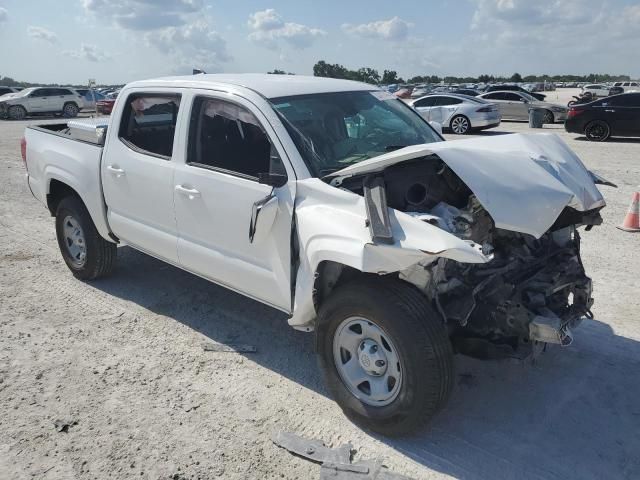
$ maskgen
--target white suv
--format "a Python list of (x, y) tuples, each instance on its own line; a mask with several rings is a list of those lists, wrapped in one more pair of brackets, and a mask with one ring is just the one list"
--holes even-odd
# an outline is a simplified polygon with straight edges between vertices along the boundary
[(595, 98), (605, 97), (609, 96), (610, 88), (603, 84), (589, 84), (582, 87), (583, 93), (590, 92), (593, 96)]
[(616, 87), (621, 87), (626, 94), (626, 92), (635, 91), (640, 91), (640, 84), (639, 82), (631, 81), (632, 82), (629, 81), (625, 82), (618, 82), (614, 83), (615, 88)]
[(69, 88), (51, 87), (36, 87), (25, 89), (12, 95), (0, 99), (0, 117), (8, 117), (12, 119), (19, 120), (24, 119), (27, 115), (40, 114), (59, 114), (69, 117), (75, 117), (84, 105), (83, 98), (74, 90)]

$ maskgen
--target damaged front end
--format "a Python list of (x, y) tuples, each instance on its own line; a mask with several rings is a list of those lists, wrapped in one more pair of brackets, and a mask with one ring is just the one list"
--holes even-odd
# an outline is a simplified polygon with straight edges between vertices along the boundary
[[(488, 193), (452, 168), (440, 152), (390, 165), (376, 171), (335, 178), (331, 184), (362, 195), (365, 201), (369, 228), (374, 245), (395, 243), (387, 213), (397, 211), (439, 228), (479, 249), (489, 261), (472, 264), (432, 254), (397, 273), (400, 278), (414, 285), (428, 297), (449, 327), (454, 343), (459, 351), (476, 356), (526, 356), (534, 346), (550, 343), (566, 346), (572, 342), (571, 330), (585, 318), (592, 318), (592, 281), (586, 274), (580, 255), (580, 236), (577, 227), (585, 225), (587, 230), (602, 222), (599, 211), (605, 205), (597, 190), (579, 205), (566, 185), (580, 185), (580, 169), (571, 164), (560, 166), (572, 175), (569, 180), (557, 174), (536, 192), (523, 189), (524, 201), (532, 201), (538, 194), (543, 201), (555, 196), (554, 212), (549, 209), (549, 203), (540, 206), (541, 213), (529, 221), (513, 213), (518, 207), (517, 192), (512, 206), (492, 204)], [(547, 171), (556, 164), (543, 157), (533, 159)], [(528, 203), (522, 215), (536, 213), (535, 205)], [(585, 191), (594, 186), (590, 176)], [(557, 187), (553, 182), (559, 179), (565, 181)], [(490, 214), (484, 203), (491, 204)], [(514, 191), (518, 185), (509, 185)]]
[[(575, 224), (551, 230), (538, 239), (530, 235), (496, 228), (487, 213), (478, 203), (475, 197), (471, 196), (467, 207), (460, 209), (439, 203), (431, 212), (445, 213), (436, 220), (454, 234), (482, 244), (485, 251), (492, 253), (492, 260), (484, 264), (465, 264), (442, 258), (428, 264), (417, 264), (399, 273), (401, 278), (412, 283), (424, 292), (451, 327), (456, 347), (465, 353), (482, 356), (513, 355), (524, 345), (539, 342), (568, 345), (572, 342), (571, 329), (577, 326), (584, 317), (592, 318), (591, 279), (586, 275), (580, 255), (580, 236)], [(594, 222), (599, 217), (591, 212), (585, 216), (585, 221)]]

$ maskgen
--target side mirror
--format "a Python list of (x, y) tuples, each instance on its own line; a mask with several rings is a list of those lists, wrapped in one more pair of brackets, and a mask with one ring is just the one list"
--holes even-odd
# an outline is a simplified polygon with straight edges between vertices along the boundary
[(287, 176), (282, 174), (266, 173), (258, 173), (258, 183), (263, 184), (278, 188), (284, 186), (287, 182)]
[(436, 121), (429, 121), (430, 126), (437, 132), (441, 135), (443, 134), (442, 124)]
[(267, 237), (274, 223), (278, 209), (278, 197), (272, 194), (258, 201), (253, 204), (249, 230), (249, 237), (250, 243), (259, 243)]
[(522, 102), (526, 104), (530, 102), (528, 100), (523, 98), (522, 101)]

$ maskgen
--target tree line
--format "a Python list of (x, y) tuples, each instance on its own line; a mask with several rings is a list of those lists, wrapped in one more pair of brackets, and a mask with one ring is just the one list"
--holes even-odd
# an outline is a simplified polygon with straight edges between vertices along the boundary
[[(363, 67), (352, 70), (338, 63), (332, 64), (320, 60), (313, 67), (313, 76), (354, 80), (374, 84), (381, 84), (408, 83), (412, 84), (423, 83), (437, 84), (443, 82), (447, 84), (452, 83), (485, 83), (508, 82), (524, 82), (528, 83), (541, 82), (587, 82), (591, 83), (602, 82), (627, 81), (631, 79), (629, 75), (592, 74), (584, 75), (573, 75), (569, 74), (557, 75), (529, 75), (523, 76), (519, 73), (515, 73), (509, 77), (500, 75), (484, 74), (474, 77), (470, 76), (462, 77), (453, 76), (423, 75), (414, 76), (407, 79), (401, 78), (395, 70), (383, 70), (381, 75), (377, 69)], [(283, 70), (273, 70), (274, 74), (285, 74)]]

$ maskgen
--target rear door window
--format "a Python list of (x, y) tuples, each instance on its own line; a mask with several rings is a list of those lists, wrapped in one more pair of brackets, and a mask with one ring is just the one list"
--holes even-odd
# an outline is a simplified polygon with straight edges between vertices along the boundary
[(429, 98), (424, 98), (414, 102), (414, 107), (431, 107), (435, 105), (435, 102), (438, 97), (427, 97)]
[(439, 97), (437, 104), (439, 106), (446, 106), (458, 104), (462, 103), (462, 100), (457, 98), (451, 97)]
[(170, 160), (172, 154), (177, 118), (180, 105), (181, 96), (177, 94), (148, 94), (133, 93), (127, 98), (123, 112), (119, 132), (119, 137), (128, 147), (143, 153)]
[(523, 100), (523, 97), (515, 93), (512, 93), (508, 92), (503, 94), (504, 95), (504, 99), (509, 101), (518, 102)]

